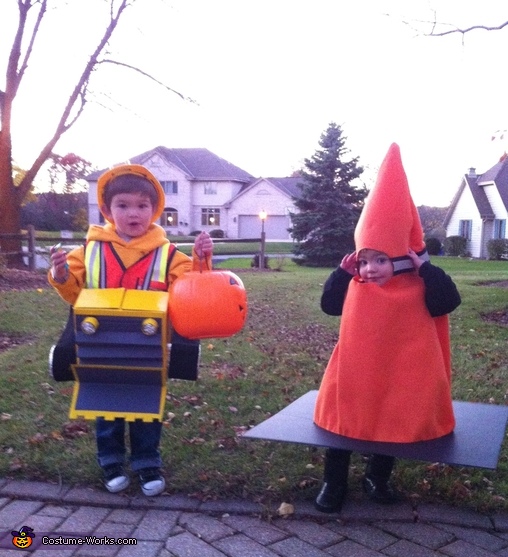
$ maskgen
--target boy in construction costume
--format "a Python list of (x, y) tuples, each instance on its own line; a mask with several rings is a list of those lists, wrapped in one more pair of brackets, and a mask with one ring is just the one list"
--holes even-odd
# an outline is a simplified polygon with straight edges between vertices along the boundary
[[(66, 254), (63, 250), (53, 251), (51, 258), (52, 266), (48, 275), (49, 281), (63, 299), (73, 306), (82, 288), (119, 288), (167, 291), (172, 282), (189, 270), (211, 269), (211, 259), (213, 243), (209, 235), (203, 231), (195, 240), (192, 259), (177, 250), (169, 241), (163, 228), (156, 223), (165, 208), (165, 194), (158, 180), (144, 166), (127, 164), (113, 168), (100, 176), (97, 183), (98, 203), (102, 214), (108, 222), (103, 226), (91, 225), (87, 234), (86, 245), (75, 249)], [(160, 473), (161, 461), (159, 451), (161, 431), (161, 422), (129, 421), (131, 453), (130, 463), (132, 468), (138, 475), (143, 493), (148, 496), (158, 495), (165, 489), (165, 481)], [(103, 471), (105, 487), (109, 492), (120, 492), (129, 485), (129, 477), (124, 470), (125, 448), (124, 432), (125, 424), (124, 419), (107, 420), (96, 418), (97, 460)]]
[[(351, 438), (375, 442), (410, 443), (438, 438), (452, 432), (455, 425), (451, 394), (451, 370), (448, 314), (460, 304), (460, 296), (451, 278), (429, 262), (417, 209), (412, 201), (398, 145), (392, 144), (380, 168), (376, 184), (368, 196), (355, 231), (355, 252), (344, 257), (338, 269), (333, 272), (325, 284), (321, 301), (322, 310), (331, 315), (342, 315), (338, 341), (325, 372), (315, 405), (314, 422), (326, 430)], [(346, 493), (350, 450), (328, 449), (325, 456), (324, 484), (316, 500), (316, 507), (323, 512), (339, 511)], [(396, 496), (388, 481), (394, 464), (394, 457), (373, 454), (369, 459), (363, 482), (364, 489), (371, 499), (384, 503), (393, 502)]]

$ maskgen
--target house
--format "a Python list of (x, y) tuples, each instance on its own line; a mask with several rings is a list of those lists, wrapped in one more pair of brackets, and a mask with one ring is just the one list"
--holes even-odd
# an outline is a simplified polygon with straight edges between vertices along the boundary
[[(160, 223), (171, 235), (186, 235), (198, 230), (223, 230), (226, 238), (259, 238), (261, 234), (260, 211), (266, 211), (267, 215), (264, 226), (267, 239), (287, 240), (291, 238), (287, 229), (291, 226), (289, 213), (296, 211), (292, 197), (298, 195), (298, 178), (257, 178), (204, 148), (168, 148), (160, 146), (131, 158), (129, 162), (144, 165), (158, 178), (166, 193), (166, 205)], [(101, 224), (104, 220), (98, 208), (96, 185), (102, 170), (89, 175), (89, 224)]]
[(470, 168), (468, 173), (463, 178), (459, 188), (452, 202), (444, 221), (447, 236), (461, 235), (467, 239), (467, 249), (472, 257), (483, 258), (488, 258), (487, 242), (492, 239), (507, 239), (506, 223), (508, 216), (508, 158), (505, 154), (496, 165), (483, 174), (477, 174), (474, 168)]

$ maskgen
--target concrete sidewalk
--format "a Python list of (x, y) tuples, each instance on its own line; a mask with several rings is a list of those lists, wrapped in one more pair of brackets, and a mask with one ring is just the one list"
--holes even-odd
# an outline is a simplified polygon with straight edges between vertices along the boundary
[[(39, 482), (0, 480), (0, 556), (5, 557), (24, 555), (54, 557), (86, 556), (93, 557), (370, 557), (382, 556), (403, 557), (425, 557), (438, 556), (467, 557), (508, 556), (508, 513), (485, 515), (465, 509), (422, 504), (416, 508), (405, 502), (389, 506), (381, 506), (365, 500), (347, 502), (339, 515), (325, 515), (315, 510), (310, 502), (296, 505), (294, 513), (286, 518), (277, 517), (275, 508), (270, 510), (257, 503), (240, 500), (209, 501), (203, 502), (181, 495), (147, 498), (141, 495), (132, 497), (81, 487), (61, 486)], [(11, 532), (26, 526), (32, 528), (35, 535), (30, 552), (15, 548)], [(135, 539), (136, 545), (111, 545), (105, 541), (119, 539)], [(68, 544), (70, 536), (83, 538), (83, 545)], [(44, 536), (53, 538), (52, 545), (40, 545)], [(61, 540), (58, 546), (54, 540)]]

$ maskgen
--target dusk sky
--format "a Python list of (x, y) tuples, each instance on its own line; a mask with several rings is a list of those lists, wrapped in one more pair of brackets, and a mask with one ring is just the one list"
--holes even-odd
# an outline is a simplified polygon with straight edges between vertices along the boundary
[[(496, 32), (478, 31), (441, 37), (429, 37), (433, 21), (440, 22), (437, 31), (477, 24), (496, 26), (508, 19), (508, 12), (498, 0), (471, 3), (455, 0), (244, 0), (137, 0), (127, 12), (112, 40), (108, 57), (136, 66), (196, 102), (185, 100), (134, 72), (111, 65), (104, 65), (92, 75), (88, 105), (78, 122), (57, 144), (57, 153), (75, 152), (102, 169), (160, 145), (168, 147), (204, 147), (256, 176), (279, 177), (290, 175), (315, 153), (320, 136), (332, 121), (342, 125), (351, 154), (365, 167), (364, 180), (369, 187), (391, 142), (399, 143), (415, 204), (448, 206), (469, 166), (482, 173), (495, 164), (508, 146), (508, 136), (491, 141), (497, 131), (508, 129), (508, 115), (504, 72), (508, 29)], [(55, 1), (59, 8), (48, 10), (37, 50), (15, 105), (12, 154), (21, 166), (30, 164), (48, 137), (85, 61), (101, 37), (107, 21), (107, 3), (100, 0)], [(4, 88), (5, 66), (16, 23), (17, 1), (4, 0), (0, 9), (0, 89)]]

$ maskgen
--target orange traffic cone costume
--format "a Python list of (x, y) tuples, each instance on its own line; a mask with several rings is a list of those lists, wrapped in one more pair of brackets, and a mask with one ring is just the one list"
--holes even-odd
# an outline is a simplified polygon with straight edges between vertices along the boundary
[(426, 256), (423, 234), (417, 210), (411, 197), (398, 146), (392, 144), (379, 171), (377, 182), (369, 194), (355, 231), (356, 251), (371, 249), (386, 253), (393, 262), (394, 276), (384, 285), (364, 283), (357, 275), (350, 281), (343, 308), (338, 342), (329, 361), (318, 395), (314, 416), (315, 424), (327, 430), (344, 436), (369, 441), (407, 443), (437, 438), (452, 432), (455, 425), (451, 395), (451, 372), (448, 315), (432, 318), (426, 306), (424, 282), (413, 269), (411, 260), (407, 255), (409, 247), (422, 257)]

